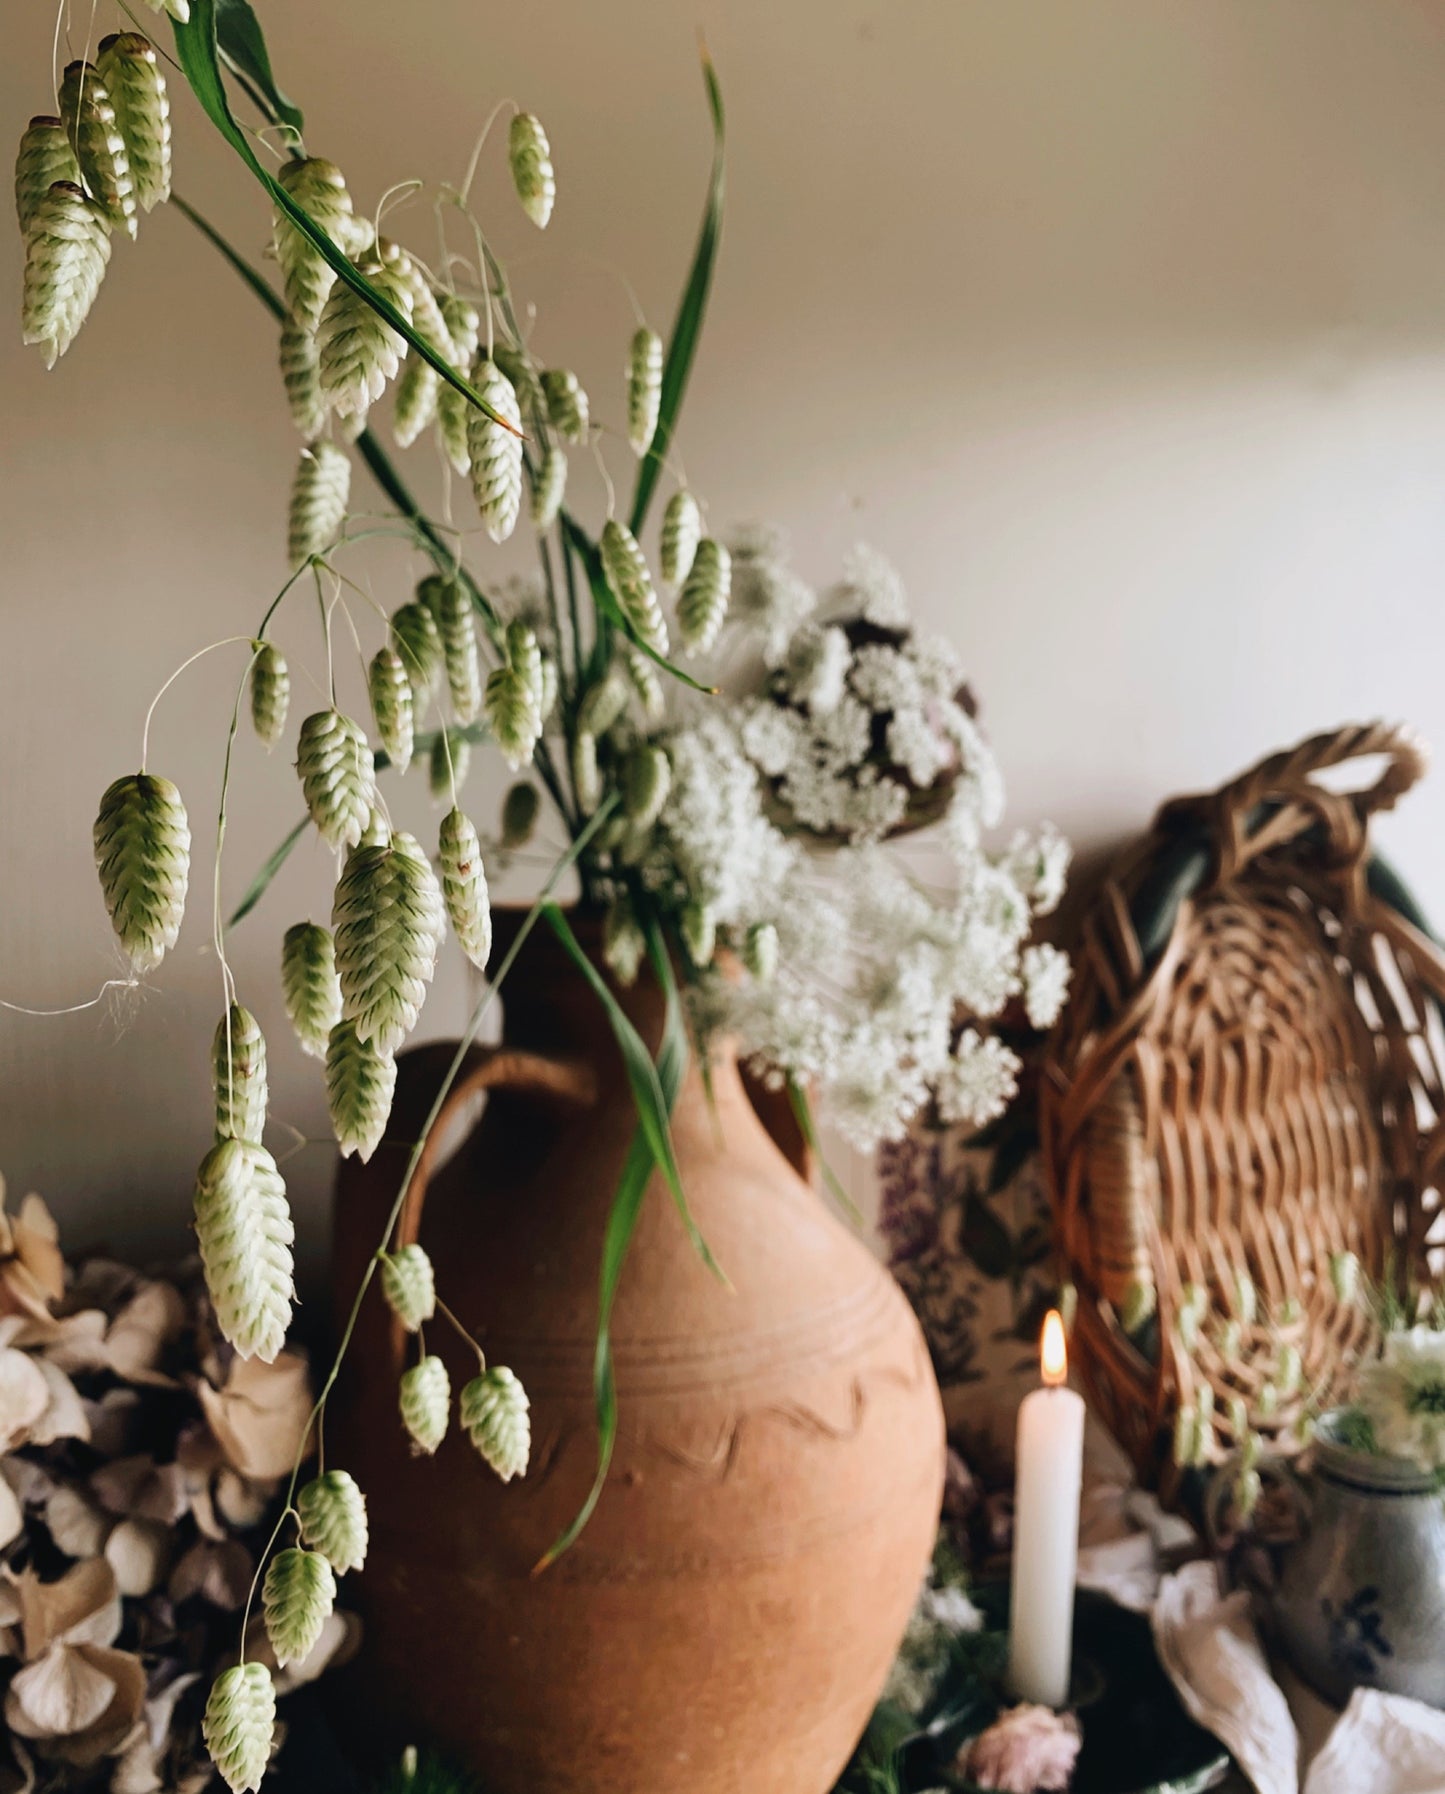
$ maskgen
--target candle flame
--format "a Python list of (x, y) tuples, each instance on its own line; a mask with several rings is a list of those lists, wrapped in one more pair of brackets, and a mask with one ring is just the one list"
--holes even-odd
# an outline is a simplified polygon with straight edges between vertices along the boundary
[(1042, 1380), (1047, 1387), (1063, 1386), (1067, 1377), (1067, 1349), (1065, 1332), (1060, 1312), (1050, 1309), (1044, 1321), (1041, 1338), (1041, 1358)]

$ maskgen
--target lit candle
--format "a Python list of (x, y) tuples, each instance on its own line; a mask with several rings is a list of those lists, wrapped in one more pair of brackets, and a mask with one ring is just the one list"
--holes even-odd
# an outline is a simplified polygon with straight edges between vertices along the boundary
[(1042, 1388), (1025, 1397), (1018, 1420), (1009, 1661), (1009, 1683), (1014, 1693), (1024, 1700), (1057, 1709), (1066, 1705), (1070, 1676), (1085, 1407), (1081, 1397), (1066, 1387), (1067, 1355), (1062, 1319), (1057, 1311), (1048, 1312), (1041, 1337)]

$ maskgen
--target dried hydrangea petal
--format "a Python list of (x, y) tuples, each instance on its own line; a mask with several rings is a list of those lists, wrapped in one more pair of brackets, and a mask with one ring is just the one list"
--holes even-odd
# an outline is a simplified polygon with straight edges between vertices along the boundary
[(262, 1604), (267, 1634), (279, 1667), (305, 1660), (315, 1648), (335, 1604), (336, 1586), (332, 1567), (323, 1554), (294, 1546), (277, 1553), (268, 1567), (263, 1587)]
[(442, 894), (431, 865), (414, 837), (398, 830), (385, 845), (360, 844), (351, 850), (336, 888), (333, 911), (336, 963), (343, 996), (343, 1017), (353, 1024), (357, 1038), (389, 1057), (413, 1030), (433, 974), (446, 921)]
[(227, 1138), (212, 1148), (199, 1167), (194, 1200), (196, 1233), (208, 1290), (220, 1329), (241, 1356), (272, 1362), (283, 1347), (290, 1319), (293, 1284), (292, 1248), (294, 1232), (283, 1179), (270, 1155), (258, 1142)]
[[(408, 342), (374, 308), (368, 299), (344, 282), (336, 282), (327, 300), (317, 327), (318, 368), (321, 391), (328, 405), (342, 418), (365, 419), (371, 404), (378, 400), (408, 353)], [(413, 300), (408, 285), (396, 270), (382, 263), (369, 262), (358, 271), (410, 322)]]
[(299, 731), (296, 767), (309, 812), (324, 838), (336, 848), (355, 846), (370, 821), (376, 795), (374, 759), (365, 734), (351, 718), (332, 708), (307, 716)]
[(549, 421), (567, 442), (582, 443), (587, 439), (589, 427), (589, 405), (587, 395), (574, 373), (568, 369), (551, 368), (541, 371), (540, 382)]
[(529, 1401), (522, 1383), (509, 1368), (498, 1366), (489, 1368), (464, 1386), (459, 1403), (459, 1418), (474, 1447), (504, 1483), (525, 1474), (530, 1456)]
[(410, 765), (414, 744), (414, 704), (412, 686), (400, 655), (391, 646), (383, 646), (371, 660), (368, 676), (369, 691), (378, 737), (392, 766), (404, 773)]
[(212, 1083), (216, 1112), (215, 1128), (217, 1140), (232, 1139), (254, 1142), (262, 1141), (268, 1106), (267, 1052), (264, 1037), (255, 1017), (241, 1005), (232, 1002), (217, 1027), (212, 1044)]
[(519, 112), (512, 119), (509, 134), (509, 162), (515, 190), (523, 209), (535, 225), (545, 229), (551, 216), (555, 200), (555, 178), (548, 139), (540, 121), (531, 113)]
[(329, 929), (309, 921), (289, 927), (282, 941), (282, 986), (286, 1012), (303, 1051), (314, 1057), (325, 1059), (331, 1031), (342, 1018), (342, 1000), (340, 984), (336, 971), (334, 941)]
[(79, 188), (81, 183), (79, 165), (62, 121), (53, 115), (37, 115), (30, 120), (21, 138), (15, 169), (15, 192), (18, 223), (23, 237), (39, 203), (55, 182), (67, 182)]
[(409, 601), (395, 611), (389, 623), (397, 653), (407, 674), (413, 692), (414, 714), (421, 715), (445, 668), (444, 647), (435, 617), (427, 606), (417, 601)]
[(147, 213), (170, 198), (172, 173), (170, 105), (166, 82), (155, 47), (142, 35), (133, 31), (106, 36), (99, 45), (97, 65), (106, 84), (127, 154), (136, 197)]
[(548, 443), (543, 449), (532, 485), (531, 502), (531, 519), (535, 529), (543, 533), (552, 526), (560, 512), (565, 495), (568, 472), (567, 454), (558, 443)]
[(319, 1475), (300, 1489), (296, 1503), (303, 1542), (326, 1558), (337, 1575), (363, 1568), (369, 1541), (365, 1496), (350, 1474), (344, 1470), (333, 1469)]
[(378, 1051), (372, 1043), (359, 1040), (353, 1023), (344, 1019), (331, 1030), (326, 1055), (326, 1074), (329, 1114), (342, 1157), (355, 1153), (364, 1164), (369, 1160), (384, 1136), (395, 1090), (396, 1066), (394, 1059)]
[(26, 231), (22, 305), (22, 341), (43, 347), (48, 368), (67, 350), (88, 315), (103, 280), (110, 255), (110, 225), (105, 215), (73, 182), (55, 181), (32, 209)]
[(663, 579), (670, 585), (676, 586), (686, 579), (691, 569), (702, 531), (701, 511), (696, 498), (685, 488), (680, 488), (669, 501), (664, 511), (661, 529), (659, 562)]
[(351, 462), (345, 451), (329, 441), (320, 441), (302, 450), (293, 485), (288, 517), (288, 555), (293, 570), (301, 567), (314, 556), (324, 554), (335, 542), (345, 521), (350, 495)]
[(134, 239), (137, 234), (137, 200), (127, 149), (107, 84), (97, 68), (86, 61), (75, 61), (66, 66), (59, 89), (59, 109), (89, 193), (113, 226), (121, 229)]
[(477, 717), (482, 707), (483, 693), (474, 608), (469, 594), (459, 579), (437, 580), (434, 586), (436, 613), (453, 713), (457, 723), (468, 724)]
[(262, 743), (269, 748), (274, 746), (283, 733), (289, 708), (290, 684), (289, 668), (284, 657), (274, 644), (266, 642), (260, 644), (251, 668), (251, 719), (255, 733)]
[(382, 1257), (381, 1276), (383, 1293), (390, 1308), (408, 1331), (417, 1332), (422, 1325), (433, 1318), (436, 1308), (435, 1276), (431, 1261), (421, 1246), (414, 1243)]
[(492, 541), (500, 543), (512, 535), (520, 509), (523, 485), (523, 447), (520, 410), (514, 388), (494, 360), (482, 360), (475, 369), (472, 381), (479, 395), (505, 423), (497, 422), (482, 409), (472, 406), (468, 419), (468, 445), (473, 492), (484, 524)]
[(665, 654), (668, 646), (667, 630), (644, 555), (631, 530), (616, 518), (609, 518), (602, 531), (599, 547), (606, 582), (626, 620), (639, 638), (659, 654)]
[(630, 344), (627, 392), (628, 439), (635, 453), (644, 454), (651, 444), (656, 431), (660, 410), (664, 349), (661, 337), (647, 326), (640, 326), (634, 334)]
[(203, 1738), (213, 1763), (233, 1794), (259, 1789), (271, 1757), (275, 1730), (275, 1693), (270, 1673), (264, 1665), (253, 1660), (224, 1670), (211, 1687), (203, 1721)]
[(715, 644), (726, 618), (731, 590), (731, 557), (727, 548), (714, 538), (704, 537), (698, 542), (692, 565), (678, 598), (677, 609), (679, 633), (683, 648), (691, 654), (706, 654)]
[(488, 888), (479, 839), (474, 825), (459, 808), (453, 807), (444, 818), (440, 830), (439, 853), (443, 893), (447, 912), (464, 954), (480, 970), (485, 971), (492, 945), (492, 921)]
[(401, 1375), (399, 1386), (399, 1407), (404, 1426), (418, 1449), (428, 1455), (433, 1454), (445, 1438), (450, 1416), (451, 1381), (442, 1360), (434, 1355), (427, 1355)]
[[(336, 278), (333, 268), (279, 206), (273, 216), (273, 243), (282, 274), (287, 310), (298, 323), (316, 329)], [(277, 172), (277, 179), (292, 199), (326, 235), (337, 241), (352, 217), (352, 203), (341, 172), (334, 164), (321, 158), (283, 160)]]
[(537, 707), (536, 688), (525, 672), (507, 664), (494, 669), (487, 681), (484, 704), (486, 720), (498, 747), (509, 765), (514, 771), (529, 763), (541, 733), (541, 721)]
[(524, 845), (533, 837), (540, 811), (540, 796), (536, 787), (528, 779), (513, 783), (505, 795), (501, 816), (501, 839), (503, 848), (512, 851)]
[(95, 858), (106, 906), (120, 944), (137, 973), (153, 970), (179, 937), (188, 885), (190, 836), (186, 813), (177, 788), (167, 780), (143, 773), (116, 779), (103, 795), (93, 832)]

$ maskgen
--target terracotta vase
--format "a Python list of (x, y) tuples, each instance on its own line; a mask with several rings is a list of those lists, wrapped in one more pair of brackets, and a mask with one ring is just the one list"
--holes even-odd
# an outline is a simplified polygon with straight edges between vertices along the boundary
[[(542, 1575), (532, 1571), (587, 1496), (597, 1460), (592, 1385), (599, 1266), (610, 1203), (636, 1123), (620, 1057), (601, 1007), (543, 924), (529, 937), (505, 985), (503, 1044), (471, 1053), (437, 1134), (463, 1137), (450, 1163), (417, 1177), (401, 1230), (431, 1253), (443, 1296), (495, 1362), (513, 1367), (532, 1397), (533, 1461), (526, 1481), (501, 1486), (455, 1427), (432, 1461), (411, 1456), (396, 1414), (396, 1374), (415, 1352), (375, 1296), (367, 1301), (327, 1430), (332, 1461), (351, 1467), (369, 1498), (372, 1549), (363, 1575), (348, 1580), (367, 1627), (362, 1655), (335, 1687), (347, 1732), (369, 1751), (430, 1740), (473, 1768), (492, 1794), (826, 1794), (856, 1743), (892, 1660), (929, 1557), (941, 1495), (943, 1430), (939, 1396), (917, 1323), (896, 1286), (859, 1239), (833, 1217), (765, 1130), (732, 1061), (715, 1066), (711, 1109), (694, 1068), (680, 1092), (672, 1125), (691, 1209), (732, 1285), (725, 1288), (699, 1263), (662, 1181), (647, 1189), (611, 1329), (621, 1418), (610, 1478), (581, 1541)], [(337, 1301), (344, 1312), (374, 1247), (451, 1050), (427, 1046), (403, 1057), (389, 1138), (368, 1166), (342, 1165), (336, 1209)], [(654, 1051), (663, 1025), (661, 992), (646, 979), (620, 997)], [(476, 1361), (440, 1318), (425, 1334), (460, 1388)], [(580, 919), (578, 936), (595, 953), (600, 930)], [(499, 917), (500, 953), (518, 918)]]

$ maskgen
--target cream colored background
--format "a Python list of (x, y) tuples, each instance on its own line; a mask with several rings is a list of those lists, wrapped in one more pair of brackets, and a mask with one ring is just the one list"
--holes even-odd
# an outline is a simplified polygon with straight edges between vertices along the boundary
[[(1382, 713), (1438, 728), (1445, 615), (1445, 7), (1433, 0), (719, 0), (710, 4), (292, 0), (263, 7), (279, 73), (309, 109), (311, 148), (340, 160), (368, 205), (392, 179), (459, 177), (481, 117), (513, 95), (547, 120), (562, 181), (554, 227), (540, 240), (509, 203), (493, 156), (480, 188), (500, 246), (540, 308), (537, 344), (576, 366), (614, 420), (630, 305), (598, 257), (627, 269), (650, 315), (666, 325), (691, 247), (708, 155), (693, 28), (705, 24), (729, 97), (732, 146), (727, 244), (681, 448), (717, 519), (772, 515), (790, 524), (805, 568), (822, 578), (860, 534), (897, 559), (925, 618), (962, 642), (1024, 821), (1049, 813), (1088, 845), (1138, 825), (1162, 793), (1216, 781), (1266, 748), (1337, 720)], [(179, 214), (159, 214), (116, 256), (92, 323), (54, 375), (20, 348), (9, 297), (0, 342), (0, 998), (38, 1006), (80, 1002), (116, 967), (90, 865), (89, 822), (106, 781), (135, 766), (145, 703), (184, 653), (253, 626), (283, 577), (283, 508), (295, 446), (271, 367), (271, 324)], [(141, 1002), (45, 1021), (0, 1013), (0, 1169), (51, 1197), (72, 1240), (103, 1235), (140, 1249), (175, 1240), (207, 1129), (203, 1055), (220, 999), (204, 914), (221, 740), (242, 653), (230, 648), (193, 669), (158, 712), (151, 763), (184, 784), (201, 854), (183, 946)], [(281, 928), (323, 897), (325, 863), (308, 850), (232, 945), (240, 986), (272, 1034), (279, 1114), (310, 1134), (324, 1126), (315, 1070), (286, 1047), (272, 971)], [(253, 250), (266, 236), (260, 194), (178, 95), (179, 187)], [(242, 738), (224, 882), (232, 898), (297, 808), (292, 774)], [(43, 0), (6, 0), (0, 112), (9, 139), (48, 99), (52, 10)], [(1427, 904), (1445, 913), (1445, 773), (1384, 834)], [(328, 1154), (311, 1147), (290, 1167), (309, 1254), (323, 1241)], [(461, 974), (451, 958), (426, 1024), (456, 1026)], [(304, 604), (285, 633), (299, 659), (317, 667), (314, 618)], [(374, 589), (394, 604), (408, 570), (383, 560)], [(18, 290), (19, 249), (5, 231), (0, 291)], [(403, 213), (394, 223), (430, 248), (429, 222)]]

